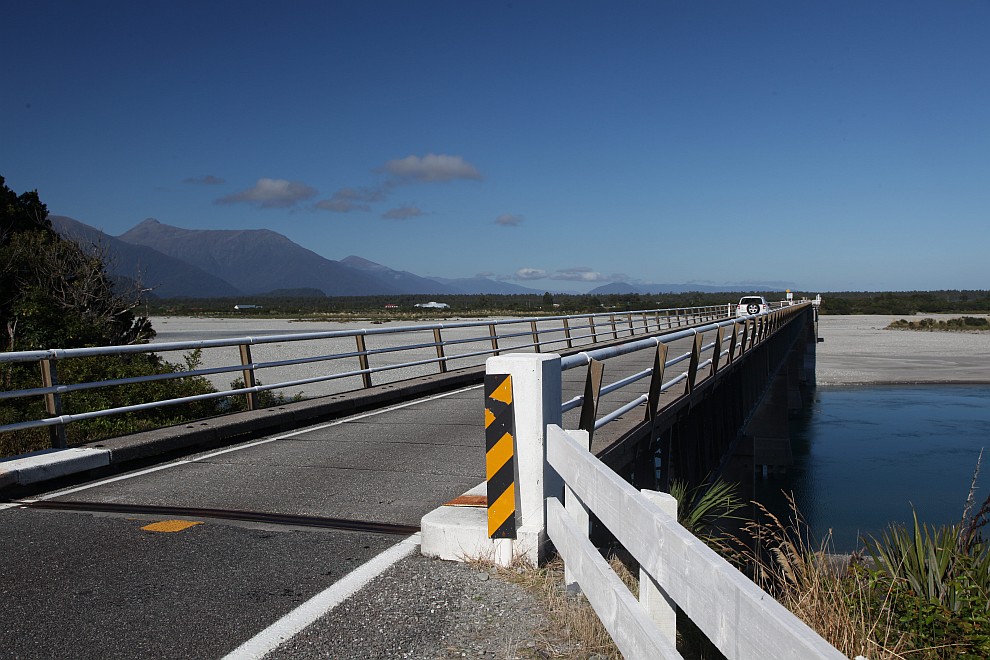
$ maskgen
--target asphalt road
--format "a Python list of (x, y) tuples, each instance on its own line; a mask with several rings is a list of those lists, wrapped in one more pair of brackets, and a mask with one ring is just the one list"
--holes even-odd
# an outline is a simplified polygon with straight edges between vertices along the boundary
[[(424, 514), (481, 482), (484, 477), (483, 392), (478, 386), (182, 459), (151, 468), (32, 497), (31, 501), (0, 506), (0, 639), (0, 658), (118, 658), (151, 657), (214, 658), (226, 655), (410, 535), (401, 529), (354, 531), (332, 528), (336, 519), (416, 527)], [(430, 620), (422, 602), (405, 602), (405, 598), (437, 598), (435, 589), (396, 592), (387, 602), (361, 597), (394, 612), (420, 612), (420, 621)], [(649, 351), (608, 362), (606, 383), (651, 366), (654, 357)], [(322, 648), (345, 648), (348, 638), (368, 641), (361, 620), (351, 620), (347, 631), (337, 626), (310, 628), (331, 636)], [(440, 644), (446, 634), (421, 622), (390, 648), (404, 648), (427, 639)], [(649, 378), (632, 389), (605, 398), (600, 414), (649, 389)], [(564, 400), (583, 391), (584, 369), (566, 371)], [(278, 517), (263, 522), (242, 520), (242, 512), (265, 513)], [(293, 515), (315, 518), (328, 526), (305, 526)], [(689, 340), (672, 347), (669, 358), (689, 348)], [(640, 409), (628, 415), (627, 423), (642, 417)], [(464, 591), (471, 582), (449, 580)], [(211, 509), (207, 516), (183, 508)], [(602, 432), (602, 443), (619, 431)], [(442, 573), (435, 563), (422, 565)], [(418, 565), (411, 558), (399, 565)]]

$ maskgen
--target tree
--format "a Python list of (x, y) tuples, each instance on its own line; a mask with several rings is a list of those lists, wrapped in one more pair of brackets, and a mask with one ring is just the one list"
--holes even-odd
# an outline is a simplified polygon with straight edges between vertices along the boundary
[(106, 270), (104, 254), (98, 249), (84, 249), (75, 242), (60, 237), (52, 228), (47, 209), (35, 191), (18, 195), (6, 186), (4, 179), (0, 176), (0, 322), (5, 333), (5, 350), (31, 350), (54, 347), (65, 348), (95, 345), (118, 345), (143, 341), (155, 336), (148, 318), (135, 318), (133, 311), (139, 301), (131, 292), (117, 292)]

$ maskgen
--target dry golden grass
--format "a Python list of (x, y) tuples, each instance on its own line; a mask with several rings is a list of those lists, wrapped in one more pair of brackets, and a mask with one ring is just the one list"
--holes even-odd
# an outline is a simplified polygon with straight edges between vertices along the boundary
[(909, 657), (906, 647), (906, 640), (893, 619), (892, 609), (886, 606), (893, 596), (889, 587), (870, 581), (863, 570), (857, 570), (858, 556), (838, 556), (832, 552), (829, 535), (815, 547), (808, 540), (808, 531), (792, 503), (792, 518), (785, 523), (758, 504), (760, 521), (749, 523), (744, 529), (753, 543), (728, 545), (722, 550), (747, 572), (754, 581), (830, 643), (849, 657), (864, 656), (874, 660)]
[[(547, 623), (542, 630), (538, 645), (546, 657), (562, 660), (579, 660), (594, 657), (604, 660), (621, 660), (621, 655), (598, 617), (585, 597), (581, 594), (568, 593), (564, 588), (564, 567), (562, 559), (554, 558), (542, 567), (535, 568), (527, 562), (518, 560), (508, 567), (496, 566), (484, 561), (472, 562), (484, 565), (504, 579), (519, 585), (537, 595), (547, 609)], [(609, 563), (634, 595), (638, 595), (638, 580), (617, 558), (611, 558)]]

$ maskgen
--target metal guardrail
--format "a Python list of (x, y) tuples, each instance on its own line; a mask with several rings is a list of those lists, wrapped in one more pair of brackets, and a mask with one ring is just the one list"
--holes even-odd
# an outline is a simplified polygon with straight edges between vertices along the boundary
[[(652, 418), (658, 412), (660, 394), (685, 381), (685, 394), (689, 394), (698, 382), (699, 374), (710, 368), (709, 377), (717, 373), (720, 368), (739, 358), (774, 332), (792, 316), (805, 308), (807, 302), (803, 302), (777, 307), (770, 312), (731, 319), (613, 346), (581, 352), (561, 358), (561, 371), (587, 366), (588, 373), (583, 394), (562, 403), (561, 413), (581, 407), (580, 428), (593, 436), (595, 431), (645, 403), (648, 417)], [(604, 370), (602, 364), (605, 360), (644, 350), (656, 350), (653, 366), (607, 385), (602, 384)], [(599, 417), (598, 405), (602, 396), (630, 386), (647, 378), (651, 379), (649, 391), (633, 398), (614, 410)], [(691, 349), (668, 359), (668, 344), (690, 337), (695, 338)], [(669, 380), (664, 381), (665, 369), (689, 360), (688, 368)], [(704, 334), (715, 332), (714, 340), (704, 344)]]
[[(651, 491), (640, 493), (590, 451), (593, 432), (628, 411), (647, 402), (647, 421), (657, 416), (661, 391), (685, 382), (684, 392), (666, 404), (672, 406), (690, 396), (697, 385), (717, 376), (721, 367), (748, 356), (751, 351), (786, 332), (813, 303), (807, 302), (784, 306), (762, 314), (728, 320), (566, 356), (542, 355), (509, 355), (488, 360), (488, 373), (511, 375), (515, 410), (516, 465), (519, 506), (518, 534), (505, 558), (521, 555), (537, 563), (546, 556), (545, 535), (563, 558), (567, 588), (582, 590), (626, 658), (679, 658), (674, 641), (674, 607), (681, 609), (727, 658), (791, 657), (829, 659), (845, 657), (821, 637), (676, 522), (676, 509), (668, 495)], [(640, 564), (640, 602), (634, 599), (588, 538), (592, 513)], [(603, 360), (648, 350), (655, 351), (652, 367), (602, 387)], [(650, 376), (650, 390), (596, 419), (600, 395), (628, 387)], [(584, 395), (563, 402), (562, 370), (588, 366)], [(582, 407), (579, 430), (563, 430), (563, 413)], [(691, 350), (667, 360), (669, 344), (692, 337)], [(686, 372), (664, 382), (664, 368), (690, 360)], [(705, 344), (704, 336), (714, 332), (714, 340)]]
[[(238, 395), (246, 396), (248, 410), (257, 409), (257, 395), (263, 391), (298, 387), (311, 384), (346, 379), (360, 379), (360, 384), (350, 390), (374, 387), (376, 374), (432, 368), (443, 374), (454, 368), (482, 365), (485, 358), (509, 350), (560, 351), (663, 332), (731, 315), (734, 305), (713, 306), (463, 322), (190, 341), (68, 349), (55, 349), (0, 353), (0, 365), (38, 363), (41, 371), (41, 387), (0, 392), (0, 402), (21, 397), (44, 397), (48, 417), (0, 425), (0, 433), (44, 427), (51, 428), (53, 448), (66, 447), (65, 425), (73, 422)], [(58, 363), (76, 358), (153, 354), (237, 347), (240, 358), (238, 363), (145, 376), (89, 382), (59, 383)], [(101, 410), (65, 413), (61, 397), (83, 390), (185, 378), (213, 376), (228, 373), (242, 376), (244, 387)], [(314, 354), (303, 357), (258, 362), (252, 359), (252, 346), (312, 342)], [(318, 375), (261, 384), (257, 376), (259, 371), (316, 364), (325, 372)], [(353, 341), (353, 350), (326, 351), (318, 342), (332, 341)], [(396, 344), (369, 347), (369, 338), (404, 337)], [(334, 372), (334, 365), (349, 362), (357, 367)]]

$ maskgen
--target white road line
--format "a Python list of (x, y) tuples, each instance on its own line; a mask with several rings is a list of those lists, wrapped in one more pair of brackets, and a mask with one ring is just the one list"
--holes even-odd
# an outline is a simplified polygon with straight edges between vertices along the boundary
[(251, 660), (260, 659), (313, 623), (340, 604), (394, 564), (414, 552), (419, 545), (421, 533), (415, 533), (352, 571), (325, 590), (290, 612), (227, 655), (223, 660)]
[[(318, 426), (309, 427), (274, 437), (244, 444), (203, 455), (193, 459), (185, 459), (106, 479), (77, 487), (38, 496), (36, 500), (46, 500), (71, 494), (115, 482), (129, 479), (162, 470), (202, 461), (228, 453), (242, 450), (289, 438), (306, 433), (336, 426), (346, 423), (390, 412), (418, 404), (440, 399), (467, 391), (483, 387), (483, 385), (475, 385), (448, 392), (361, 414), (344, 418)], [(3, 508), (12, 508), (21, 505), (14, 503)]]

